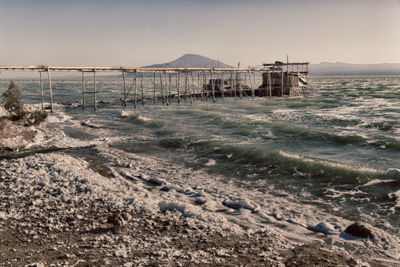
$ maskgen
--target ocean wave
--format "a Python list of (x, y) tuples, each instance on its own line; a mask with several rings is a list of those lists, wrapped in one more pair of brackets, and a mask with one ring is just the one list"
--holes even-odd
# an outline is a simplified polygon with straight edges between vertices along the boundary
[(367, 141), (368, 145), (384, 149), (389, 149), (397, 151), (400, 151), (400, 140), (398, 140), (394, 138), (385, 136), (377, 135)]
[(328, 141), (333, 143), (337, 145), (349, 145), (370, 146), (398, 151), (400, 150), (400, 141), (395, 138), (387, 136), (379, 135), (370, 136), (358, 134), (345, 134), (340, 130), (338, 134), (329, 132), (323, 131), (317, 128), (312, 128), (302, 127), (294, 124), (286, 123), (270, 122), (271, 129), (275, 136), (278, 136), (286, 138), (294, 138), (302, 140), (317, 141), (324, 142)]
[(126, 118), (132, 118), (136, 119), (140, 117), (141, 116), (140, 112), (134, 111), (122, 110), (121, 113), (121, 117)]
[(156, 120), (152, 118), (144, 116), (139, 112), (134, 111), (130, 111), (122, 110), (121, 113), (121, 117), (124, 118), (128, 119), (133, 122), (147, 126), (149, 128), (162, 128), (165, 124), (166, 123), (160, 120)]
[(363, 127), (368, 128), (375, 128), (381, 131), (386, 131), (393, 130), (400, 127), (400, 122), (396, 121), (389, 120), (386, 120), (382, 121), (377, 121), (368, 123)]
[[(206, 151), (204, 154), (208, 156), (213, 155), (221, 161), (225, 161), (226, 166), (231, 166), (227, 168), (238, 169), (243, 172), (244, 167), (250, 170), (248, 172), (256, 170), (260, 174), (270, 173), (271, 170), (282, 178), (286, 177), (303, 179), (305, 178), (316, 179), (317, 183), (346, 184), (359, 184), (367, 181), (383, 172), (383, 171), (375, 169), (362, 167), (303, 156), (281, 150), (277, 151), (266, 147), (262, 148), (251, 145), (233, 145), (224, 143), (218, 140), (203, 140), (191, 144), (190, 147), (194, 147)], [(262, 175), (262, 177), (268, 178), (269, 176)]]
[(361, 136), (357, 135), (340, 135), (332, 133), (322, 131), (316, 128), (309, 128), (298, 126), (294, 124), (286, 123), (280, 123), (274, 122), (270, 124), (274, 133), (279, 136), (285, 134), (305, 140), (322, 141), (330, 141), (340, 145), (355, 144), (361, 144), (365, 142), (365, 138)]

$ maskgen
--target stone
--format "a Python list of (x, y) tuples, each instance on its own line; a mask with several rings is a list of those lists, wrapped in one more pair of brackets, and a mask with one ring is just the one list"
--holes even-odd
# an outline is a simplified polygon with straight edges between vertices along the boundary
[(345, 231), (347, 233), (352, 235), (356, 237), (367, 238), (371, 238), (369, 239), (374, 240), (374, 236), (370, 230), (364, 226), (356, 222), (346, 228)]
[(151, 178), (147, 180), (147, 182), (155, 186), (161, 186), (166, 184), (165, 181), (162, 180), (157, 178)]

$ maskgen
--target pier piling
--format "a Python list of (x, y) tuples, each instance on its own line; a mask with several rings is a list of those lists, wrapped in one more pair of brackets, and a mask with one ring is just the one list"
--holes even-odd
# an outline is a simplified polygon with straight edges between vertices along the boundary
[(126, 97), (127, 99), (126, 90), (126, 73), (124, 72), (122, 72), (123, 84), (123, 91), (124, 89), (122, 105), (124, 107), (126, 107)]
[(42, 73), (43, 72), (39, 71), (40, 78), (40, 82), (41, 96), (41, 110), (45, 109), (44, 108), (44, 91), (43, 86)]
[(47, 68), (48, 80), (49, 87), (50, 103), (50, 108), (52, 114), (53, 112), (53, 99), (52, 86), (52, 82), (51, 77), (50, 70), (51, 69)]
[(94, 96), (93, 95), (94, 102), (94, 111), (97, 111), (97, 97), (96, 82), (96, 69), (94, 66), (93, 71), (93, 82), (94, 92), (93, 90)]
[(180, 99), (180, 85), (179, 87), (180, 83), (180, 78), (179, 73), (178, 71), (176, 78), (176, 80), (177, 93), (178, 101), (177, 99), (178, 104), (179, 104), (181, 100)]
[(82, 106), (84, 110), (85, 108), (85, 97), (86, 85), (84, 73), (82, 70)]
[(144, 95), (143, 80), (143, 72), (141, 75), (140, 88), (141, 86), (141, 100), (143, 107), (144, 105)]
[(135, 70), (134, 81), (134, 107), (136, 110), (137, 106), (137, 73)]

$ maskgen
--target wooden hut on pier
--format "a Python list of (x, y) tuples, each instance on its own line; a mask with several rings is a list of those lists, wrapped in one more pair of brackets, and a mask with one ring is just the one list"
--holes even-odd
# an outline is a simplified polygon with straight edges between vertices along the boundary
[(270, 64), (262, 64), (268, 70), (262, 73), (262, 83), (259, 89), (265, 89), (260, 91), (264, 92), (263, 95), (266, 94), (270, 96), (282, 96), (286, 95), (291, 96), (302, 96), (310, 94), (307, 87), (308, 83), (308, 63), (285, 63), (278, 61), (274, 63)]
[(216, 78), (212, 78), (205, 84), (203, 89), (209, 94), (213, 91), (216, 97), (237, 95), (250, 96), (257, 96), (261, 97), (266, 96), (304, 96), (310, 94), (307, 87), (308, 83), (308, 63), (284, 63), (280, 61), (276, 61), (275, 63), (267, 64), (263, 64), (263, 69), (261, 69), (262, 83), (257, 89), (253, 89), (246, 84), (246, 72), (243, 72), (245, 79), (239, 77), (240, 72), (237, 73), (229, 79)]

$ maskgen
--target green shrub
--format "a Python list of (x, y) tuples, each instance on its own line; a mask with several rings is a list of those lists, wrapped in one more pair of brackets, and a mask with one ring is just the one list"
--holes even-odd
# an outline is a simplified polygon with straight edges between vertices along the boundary
[(9, 87), (1, 96), (3, 105), (6, 110), (10, 115), (11, 120), (15, 121), (20, 120), (24, 118), (25, 114), (21, 100), (21, 93), (17, 86), (15, 85), (13, 81), (11, 81)]
[(44, 121), (45, 121), (48, 115), (49, 114), (45, 111), (34, 111), (28, 115), (28, 120), (30, 124), (33, 124), (38, 125)]
[(26, 112), (23, 107), (21, 100), (21, 93), (20, 91), (13, 81), (11, 81), (8, 89), (1, 95), (2, 101), (1, 101), (5, 109), (8, 113), (10, 115), (9, 119), (13, 121), (22, 121), (25, 126), (34, 125), (38, 125), (44, 121), (45, 121), (48, 115), (47, 111), (42, 111)]

